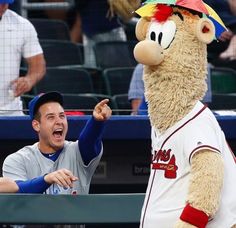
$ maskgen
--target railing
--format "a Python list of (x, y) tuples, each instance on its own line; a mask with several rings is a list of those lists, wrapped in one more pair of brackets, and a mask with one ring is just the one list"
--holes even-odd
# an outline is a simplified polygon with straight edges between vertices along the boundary
[(138, 223), (140, 218), (142, 205), (144, 198), (144, 193), (138, 194), (101, 194), (79, 195), (49, 195), (33, 194), (29, 195), (17, 194), (0, 194), (0, 223), (3, 224), (93, 224), (134, 223)]
[(28, 2), (28, 0), (21, 0), (21, 15), (26, 18), (28, 17), (28, 10), (42, 10), (51, 9), (55, 10), (60, 9), (67, 10), (72, 7), (74, 6), (74, 0), (66, 0), (63, 2)]

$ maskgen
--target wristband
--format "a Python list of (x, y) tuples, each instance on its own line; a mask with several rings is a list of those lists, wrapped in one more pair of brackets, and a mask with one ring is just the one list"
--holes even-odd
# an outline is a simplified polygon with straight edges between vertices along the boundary
[(205, 228), (208, 222), (208, 218), (209, 218), (207, 214), (202, 211), (197, 209), (190, 206), (190, 204), (187, 204), (184, 209), (180, 217), (181, 220), (191, 224), (199, 228)]

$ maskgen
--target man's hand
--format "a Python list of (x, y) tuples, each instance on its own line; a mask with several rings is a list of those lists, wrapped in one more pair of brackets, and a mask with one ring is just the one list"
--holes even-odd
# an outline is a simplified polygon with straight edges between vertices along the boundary
[(105, 99), (103, 100), (96, 105), (93, 112), (93, 117), (98, 121), (104, 121), (110, 118), (111, 114), (112, 114), (112, 110), (110, 108), (107, 104), (109, 101), (109, 99)]
[(141, 6), (141, 0), (108, 0), (108, 3), (110, 7), (110, 9), (107, 16), (111, 17), (111, 18), (116, 14), (122, 18), (123, 19), (121, 20), (128, 21), (134, 16), (133, 13), (135, 10)]
[(3, 193), (16, 193), (19, 189), (16, 183), (14, 183), (16, 182), (10, 179), (11, 178), (4, 177), (0, 177), (0, 192)]
[(33, 81), (30, 77), (24, 76), (26, 77), (20, 77), (15, 80), (14, 79), (11, 83), (11, 87), (13, 90), (14, 96), (16, 97), (20, 96), (25, 93), (31, 90), (35, 83), (35, 81)]
[(26, 59), (28, 67), (27, 73), (25, 76), (17, 78), (11, 82), (11, 87), (13, 91), (15, 97), (21, 96), (23, 94), (31, 90), (34, 85), (44, 77), (46, 71), (46, 67), (45, 60), (43, 54), (39, 54), (32, 57), (30, 57)]
[(228, 0), (229, 5), (232, 13), (234, 15), (236, 15), (236, 1), (234, 0)]
[(70, 188), (68, 187), (72, 188), (73, 186), (73, 182), (78, 180), (78, 178), (73, 175), (72, 172), (66, 169), (61, 169), (56, 171), (55, 171), (44, 176), (44, 180), (49, 184), (55, 184), (53, 183), (60, 185), (61, 187)]
[(232, 31), (228, 30), (226, 31), (225, 31), (220, 35), (219, 40), (223, 42), (225, 42), (231, 39), (233, 36), (234, 35)]

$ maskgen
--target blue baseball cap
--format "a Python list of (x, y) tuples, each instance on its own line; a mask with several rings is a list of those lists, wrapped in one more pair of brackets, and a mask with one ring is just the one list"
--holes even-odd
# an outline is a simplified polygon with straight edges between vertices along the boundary
[(34, 118), (35, 113), (37, 112), (40, 106), (48, 102), (53, 101), (58, 102), (62, 107), (63, 105), (63, 96), (59, 93), (55, 91), (51, 92), (45, 93), (42, 93), (36, 96), (30, 101), (28, 107), (29, 105), (29, 114), (32, 121)]
[(0, 4), (12, 4), (14, 1), (15, 0), (0, 0)]

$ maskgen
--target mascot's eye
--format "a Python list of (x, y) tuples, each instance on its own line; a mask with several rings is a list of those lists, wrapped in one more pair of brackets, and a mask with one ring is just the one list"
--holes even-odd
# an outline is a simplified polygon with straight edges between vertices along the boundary
[(176, 25), (174, 21), (168, 21), (163, 25), (162, 30), (162, 37), (161, 46), (165, 49), (169, 47), (174, 38), (176, 31)]
[(155, 32), (151, 32), (150, 36), (151, 40), (156, 41), (156, 33)]
[(176, 24), (172, 21), (168, 21), (163, 24), (158, 23), (156, 22), (152, 22), (150, 25), (148, 33), (148, 37), (149, 39), (159, 43), (164, 49), (168, 48), (174, 38), (174, 37), (176, 30)]
[(150, 24), (148, 35), (148, 38), (153, 41), (157, 41), (158, 43), (158, 37), (161, 31), (162, 25), (158, 23), (154, 22)]

